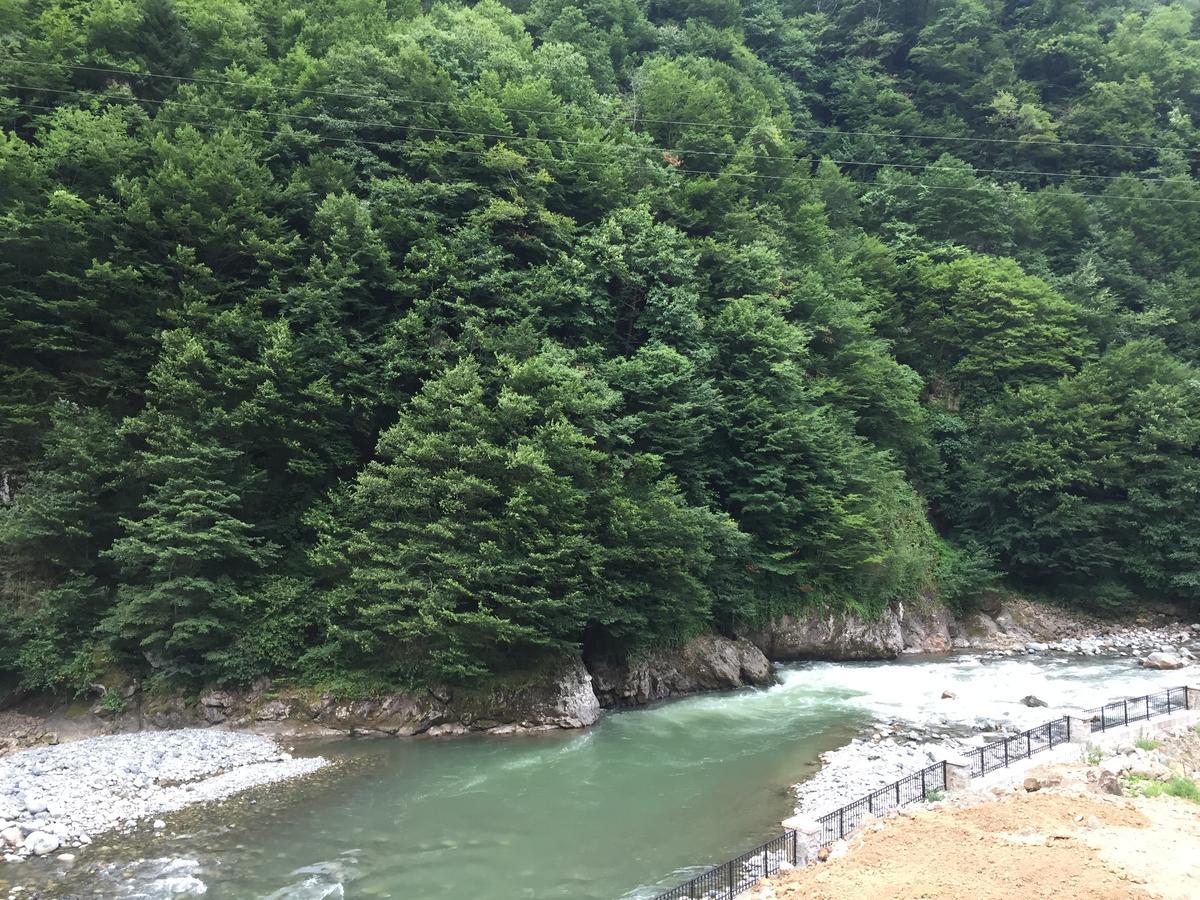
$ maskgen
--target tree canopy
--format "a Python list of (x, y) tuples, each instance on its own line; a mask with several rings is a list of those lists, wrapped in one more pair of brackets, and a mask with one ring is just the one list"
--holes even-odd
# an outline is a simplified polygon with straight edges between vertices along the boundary
[(826, 4), (800, 0), (409, 1), (13, 0), (0, 6), (0, 539), (0, 672), (30, 687), (81, 689), (105, 666), (172, 680), (246, 682), (262, 674), (353, 686), (483, 679), (567, 652), (630, 653), (711, 630), (733, 633), (785, 613), (844, 607), (871, 616), (893, 601), (928, 595), (959, 603), (997, 579), (1111, 610), (1154, 599), (1200, 603), (1200, 26), (1189, 3), (961, 1)]

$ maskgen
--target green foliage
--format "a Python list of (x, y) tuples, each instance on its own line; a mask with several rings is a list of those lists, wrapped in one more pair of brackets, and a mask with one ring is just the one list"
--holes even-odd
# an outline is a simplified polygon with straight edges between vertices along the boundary
[(1182, 776), (1175, 776), (1164, 783), (1155, 783), (1149, 784), (1144, 788), (1143, 795), (1147, 797), (1153, 797), (1166, 795), (1176, 797), (1200, 804), (1200, 787), (1192, 779)]
[(1114, 349), (1073, 377), (1032, 387), (1002, 398), (978, 415), (979, 438), (974, 459), (965, 465), (965, 488), (953, 508), (963, 527), (1015, 574), (1030, 582), (1063, 587), (1084, 585), (1096, 604), (1128, 603), (1137, 594), (1193, 595), (1200, 564), (1200, 547), (1194, 537), (1200, 518), (1196, 492), (1200, 446), (1200, 380), (1193, 368), (1170, 357), (1159, 345), (1141, 342)]
[(1123, 611), (1148, 600), (1199, 601), (1200, 190), (1188, 149), (1200, 143), (1200, 39), (1193, 11), (1181, 2), (848, 4), (594, 0), (430, 4), (299, 0), (289, 6), (170, 0), (93, 4), (48, 0), (0, 6), (0, 285), (0, 670), (32, 689), (80, 691), (112, 664), (155, 684), (251, 681), (265, 672), (352, 693), (449, 679), (497, 681), (580, 649), (624, 654), (820, 607), (877, 615), (891, 602), (933, 596), (963, 608), (1005, 578), (1094, 607)]
[(1159, 746), (1159, 742), (1145, 737), (1139, 737), (1135, 742), (1135, 747), (1147, 751), (1156, 750)]
[(102, 709), (111, 714), (118, 715), (124, 712), (126, 708), (126, 702), (119, 690), (106, 689), (100, 699), (99, 704)]
[(968, 608), (985, 593), (996, 588), (1000, 579), (994, 560), (982, 546), (971, 541), (958, 546), (944, 540), (939, 545), (935, 575), (939, 600), (960, 611)]

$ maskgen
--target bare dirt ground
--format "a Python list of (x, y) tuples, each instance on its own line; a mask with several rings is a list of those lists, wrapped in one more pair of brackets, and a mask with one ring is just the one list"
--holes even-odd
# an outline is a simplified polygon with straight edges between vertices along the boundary
[[(1038, 790), (1002, 789), (871, 825), (851, 840), (845, 855), (761, 882), (748, 896), (756, 900), (843, 900), (848, 897), (935, 900), (1009, 900), (1014, 897), (1078, 900), (1121, 900), (1125, 898), (1200, 899), (1200, 805), (1172, 797), (1113, 796), (1097, 791), (1097, 770), (1082, 764), (1047, 767), (1037, 773), (1044, 782), (1061, 782)], [(1194, 736), (1170, 739), (1162, 748), (1177, 770), (1191, 774), (1200, 749), (1200, 738)]]

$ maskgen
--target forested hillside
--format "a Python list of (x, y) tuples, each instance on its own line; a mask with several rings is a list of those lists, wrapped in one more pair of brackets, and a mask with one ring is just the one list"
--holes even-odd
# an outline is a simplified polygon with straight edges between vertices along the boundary
[(0, 666), (27, 686), (77, 689), (110, 666), (160, 678), (241, 682), (266, 672), (347, 689), (493, 676), (569, 649), (621, 653), (821, 606), (869, 613), (925, 593), (961, 604), (998, 579), (1100, 608), (1200, 599), (1200, 30), (1191, 1), (545, 0), (426, 5), (410, 0), (3, 0), (0, 4), (0, 555)]

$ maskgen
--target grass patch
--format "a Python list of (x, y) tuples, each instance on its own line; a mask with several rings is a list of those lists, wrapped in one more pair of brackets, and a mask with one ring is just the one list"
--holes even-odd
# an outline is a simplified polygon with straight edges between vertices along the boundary
[(1164, 783), (1152, 783), (1145, 786), (1143, 796), (1152, 797), (1164, 795), (1178, 797), (1200, 805), (1200, 788), (1192, 779), (1181, 776), (1176, 776)]
[(944, 799), (945, 795), (941, 789), (934, 788), (928, 791), (925, 795), (925, 800), (928, 802), (935, 802)]
[(1159, 745), (1159, 741), (1144, 737), (1140, 737), (1134, 742), (1136, 747), (1142, 750), (1150, 751), (1158, 749)]
[(1103, 757), (1103, 751), (1099, 748), (1089, 744), (1084, 752), (1084, 759), (1088, 765), (1097, 765)]

